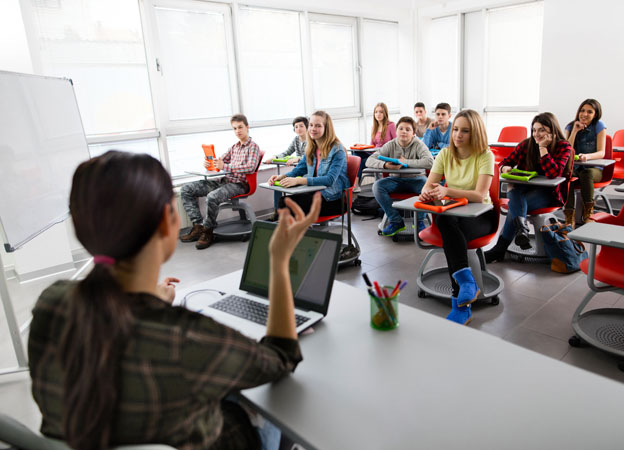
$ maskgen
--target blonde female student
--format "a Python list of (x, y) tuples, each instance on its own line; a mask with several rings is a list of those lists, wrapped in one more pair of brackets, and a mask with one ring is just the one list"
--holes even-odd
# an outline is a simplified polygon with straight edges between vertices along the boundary
[[(321, 216), (342, 214), (342, 199), (343, 191), (351, 185), (347, 176), (347, 152), (336, 136), (331, 117), (325, 111), (316, 111), (310, 118), (306, 151), (306, 155), (292, 171), (281, 175), (273, 175), (268, 182), (271, 186), (278, 180), (283, 187), (293, 187), (298, 185), (327, 186), (321, 191), (322, 197)], [(304, 211), (308, 211), (312, 202), (313, 194), (309, 193), (303, 193), (290, 196)], [(279, 204), (280, 208), (287, 206), (284, 202), (285, 197), (281, 197)]]
[[(397, 137), (396, 128), (395, 123), (389, 120), (389, 114), (388, 109), (385, 103), (381, 102), (375, 106), (373, 124), (371, 132), (371, 144), (376, 148), (380, 148), (388, 142)], [(363, 170), (366, 165), (366, 161), (371, 154), (370, 152), (364, 151), (352, 151), (352, 154), (360, 157), (361, 159), (356, 185), (361, 178)]]
[(78, 239), (94, 257), (95, 267), (82, 282), (57, 281), (43, 292), (35, 305), (28, 345), (29, 363), (33, 395), (42, 413), (41, 431), (44, 435), (65, 440), (72, 449), (104, 449), (123, 444), (159, 443), (186, 449), (259, 449), (261, 437), (242, 408), (226, 398), (231, 392), (277, 380), (293, 371), (302, 358), (297, 340), (288, 262), (295, 246), (319, 213), (320, 197), (314, 200), (308, 217), (290, 200), (285, 201), (296, 217), (282, 209), (279, 223), (270, 242), (269, 312), (266, 336), (259, 343), (205, 316), (171, 304), (175, 295), (172, 277), (158, 284), (161, 265), (170, 258), (176, 248), (180, 223), (170, 176), (158, 161), (150, 156), (112, 151), (81, 164), (74, 174), (70, 200), (70, 210)]
[[(491, 203), (489, 191), (494, 173), (494, 155), (489, 149), (484, 123), (478, 113), (473, 110), (463, 110), (457, 114), (452, 125), (450, 146), (442, 149), (435, 160), (429, 176), (420, 196), (421, 201), (439, 200), (446, 196), (457, 198), (467, 198), (469, 202), (480, 203)], [(497, 221), (495, 210), (491, 210), (475, 218), (456, 217), (440, 214), (434, 216), (435, 223), (441, 233), (444, 251), (452, 284), (452, 310), (447, 319), (465, 325), (472, 319), (471, 306), (480, 292), (468, 263), (467, 242), (495, 231)], [(446, 181), (446, 187), (440, 183), (443, 177)]]

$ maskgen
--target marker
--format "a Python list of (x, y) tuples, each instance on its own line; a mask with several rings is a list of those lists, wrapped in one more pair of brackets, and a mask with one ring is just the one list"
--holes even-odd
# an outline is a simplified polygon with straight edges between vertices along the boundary
[(391, 294), (390, 297), (394, 297), (397, 293), (401, 284), (401, 280), (399, 280), (396, 285), (394, 289), (393, 289)]
[(363, 273), (362, 276), (367, 286), (371, 287), (372, 288), (373, 286), (368, 277), (366, 273)]
[(399, 291), (403, 290), (403, 289), (408, 283), (408, 281), (406, 280), (402, 282), (399, 288)]
[(374, 281), (374, 286), (376, 291), (379, 298), (383, 298), (383, 294), (377, 281)]

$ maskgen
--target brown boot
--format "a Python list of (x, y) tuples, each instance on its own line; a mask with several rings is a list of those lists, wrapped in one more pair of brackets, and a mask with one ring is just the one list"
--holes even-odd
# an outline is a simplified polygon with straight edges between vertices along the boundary
[(575, 209), (564, 209), (565, 220), (565, 224), (567, 225), (571, 225), (573, 230), (575, 226)]
[(590, 218), (593, 215), (594, 211), (594, 202), (585, 202), (584, 204), (583, 217), (583, 222), (584, 224), (594, 222), (594, 220)]
[(213, 242), (214, 238), (213, 233), (213, 229), (209, 228), (204, 228), (203, 232), (199, 238), (196, 244), (196, 248), (201, 250), (202, 249), (208, 248)]
[(194, 224), (191, 230), (188, 234), (185, 234), (180, 236), (180, 240), (183, 242), (193, 242), (198, 240), (203, 232), (204, 232), (204, 226), (200, 224)]

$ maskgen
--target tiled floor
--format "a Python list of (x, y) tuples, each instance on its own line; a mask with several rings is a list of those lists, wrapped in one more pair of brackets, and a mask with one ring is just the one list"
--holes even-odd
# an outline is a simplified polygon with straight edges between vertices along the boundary
[[(587, 291), (585, 274), (579, 273), (564, 275), (551, 272), (547, 265), (507, 262), (490, 265), (489, 269), (503, 278), (505, 285), (499, 305), (477, 304), (473, 307), (474, 318), (469, 326), (548, 356), (616, 380), (624, 381), (624, 373), (619, 371), (615, 359), (592, 348), (570, 348), (567, 341), (572, 334), (571, 316)], [(368, 272), (371, 278), (393, 284), (398, 278), (412, 281), (402, 293), (400, 299), (402, 303), (444, 318), (451, 308), (448, 303), (431, 298), (419, 298), (414, 280), (418, 269), (426, 253), (412, 242), (393, 243), (391, 239), (378, 236), (376, 231), (377, 221), (364, 221), (356, 216), (352, 225), (362, 250), (362, 267), (341, 267), (336, 278), (351, 285), (364, 287), (361, 272)], [(207, 250), (197, 251), (192, 244), (180, 244), (173, 258), (163, 267), (162, 274), (181, 278), (180, 288), (187, 287), (201, 281), (225, 274), (242, 267), (247, 244), (239, 242), (219, 242)], [(40, 417), (36, 406), (31, 399), (29, 382), (27, 373), (0, 376), (0, 412), (8, 412), (31, 427), (38, 428)], [(32, 305), (41, 289), (52, 282), (51, 278), (20, 285), (13, 279), (10, 283), (16, 311), (21, 324), (27, 319)], [(2, 368), (16, 365), (3, 314), (0, 310), (0, 359)], [(624, 296), (604, 292), (595, 296), (589, 307), (624, 306)], [(442, 265), (443, 259), (436, 257), (431, 262)]]

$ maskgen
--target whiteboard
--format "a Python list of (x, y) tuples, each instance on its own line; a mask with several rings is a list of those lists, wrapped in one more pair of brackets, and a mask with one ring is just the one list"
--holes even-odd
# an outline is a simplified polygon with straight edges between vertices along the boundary
[(71, 80), (0, 71), (0, 224), (4, 230), (5, 250), (13, 251), (53, 225), (64, 220), (69, 214), (69, 195), (73, 173), (78, 165), (90, 157), (82, 123)]

